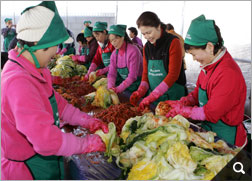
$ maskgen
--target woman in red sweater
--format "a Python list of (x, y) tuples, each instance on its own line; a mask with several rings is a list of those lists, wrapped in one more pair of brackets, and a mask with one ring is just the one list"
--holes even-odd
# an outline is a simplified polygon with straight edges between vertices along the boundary
[(243, 123), (244, 108), (246, 97), (246, 84), (240, 68), (223, 45), (223, 40), (221, 36), (220, 29), (215, 24), (214, 20), (206, 20), (203, 14), (192, 21), (185, 39), (185, 51), (193, 56), (193, 59), (197, 61), (201, 64), (201, 71), (198, 78), (196, 89), (187, 96), (182, 98), (178, 101), (168, 101), (172, 108), (166, 116), (168, 117), (172, 117), (178, 114), (190, 119), (202, 121), (202, 127), (206, 130), (210, 130), (217, 133), (217, 136), (223, 139), (233, 145), (242, 146), (246, 141), (246, 132)]
[(182, 51), (179, 39), (175, 35), (169, 34), (165, 31), (166, 27), (160, 20), (156, 14), (152, 12), (145, 12), (140, 15), (137, 21), (137, 25), (144, 37), (148, 40), (144, 47), (143, 52), (143, 69), (142, 80), (138, 90), (133, 93), (130, 98), (130, 103), (136, 105), (141, 98), (148, 94), (141, 102), (139, 106), (141, 110), (149, 106), (153, 101), (156, 106), (160, 101), (169, 100), (178, 100), (185, 95), (185, 89), (186, 79), (182, 61)]

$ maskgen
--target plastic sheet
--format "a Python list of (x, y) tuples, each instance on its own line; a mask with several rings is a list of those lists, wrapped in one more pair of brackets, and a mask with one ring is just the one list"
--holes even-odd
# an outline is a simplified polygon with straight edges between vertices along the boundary
[(70, 175), (71, 179), (92, 180), (114, 180), (119, 178), (121, 174), (121, 169), (117, 166), (115, 162), (115, 158), (112, 159), (114, 160), (110, 163), (107, 162), (108, 157), (106, 157), (100, 152), (93, 152), (95, 153), (91, 153), (79, 155), (75, 155), (71, 156), (71, 160), (68, 165), (69, 165)]
[[(103, 152), (92, 152), (94, 153), (90, 153), (78, 155), (74, 155), (70, 157), (67, 158), (68, 162), (67, 166), (68, 174), (68, 179), (89, 180), (112, 180), (117, 179), (120, 177), (121, 173), (121, 169), (117, 166), (115, 162), (115, 157), (111, 163), (107, 162), (108, 158), (109, 157), (105, 157)], [(73, 129), (73, 134), (79, 137), (85, 137), (89, 132), (88, 130), (79, 126), (78, 127)]]

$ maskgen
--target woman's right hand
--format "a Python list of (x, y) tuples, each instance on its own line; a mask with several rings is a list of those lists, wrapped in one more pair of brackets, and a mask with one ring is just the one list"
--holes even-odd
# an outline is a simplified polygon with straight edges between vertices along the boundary
[(82, 153), (87, 153), (100, 151), (103, 152), (106, 150), (106, 147), (104, 143), (100, 137), (99, 135), (93, 134), (92, 135), (88, 135), (84, 138), (85, 140), (82, 146), (83, 146), (83, 150)]
[(135, 93), (134, 91), (130, 97), (130, 103), (135, 106), (137, 106), (137, 104), (141, 98), (141, 97), (138, 91), (135, 91)]

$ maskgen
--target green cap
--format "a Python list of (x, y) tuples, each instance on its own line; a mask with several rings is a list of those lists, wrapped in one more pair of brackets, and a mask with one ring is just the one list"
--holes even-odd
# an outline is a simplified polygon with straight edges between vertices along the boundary
[(107, 28), (107, 22), (101, 22), (99, 21), (95, 23), (93, 28), (93, 32), (106, 30)]
[[(37, 50), (52, 47), (64, 42), (69, 43), (73, 42), (73, 40), (68, 34), (64, 24), (58, 13), (58, 11), (56, 5), (54, 1), (44, 1), (36, 6), (32, 6), (25, 9), (21, 14), (21, 16), (17, 25), (17, 38), (19, 38), (25, 41), (27, 37), (27, 33), (24, 32), (27, 31), (33, 33), (39, 30), (36, 28), (36, 24), (32, 23), (27, 23), (27, 21), (32, 19), (33, 21), (35, 20), (39, 21), (41, 17), (46, 18), (47, 15), (38, 9), (41, 6), (46, 8), (50, 10), (54, 13), (53, 17), (49, 25), (44, 25), (42, 22), (40, 26), (46, 26), (46, 31), (38, 41), (38, 43), (34, 46), (29, 47), (25, 43), (24, 47), (18, 56), (24, 52), (25, 50), (29, 51), (33, 58), (36, 66), (38, 68), (40, 68), (39, 62), (33, 52)], [(33, 12), (28, 10), (33, 9)]]
[(120, 24), (119, 24), (117, 25), (112, 25), (110, 26), (108, 34), (114, 34), (119, 36), (124, 37), (126, 32), (126, 27), (128, 26)]
[(184, 43), (194, 46), (200, 46), (205, 45), (209, 42), (213, 43), (215, 45), (218, 41), (218, 39), (215, 28), (214, 27), (214, 20), (206, 20), (205, 16), (203, 15), (200, 16), (196, 18), (197, 19), (192, 20), (191, 24), (186, 35)]
[(87, 20), (83, 22), (83, 24), (87, 23), (91, 24), (91, 21), (89, 20)]
[(10, 18), (5, 18), (4, 20), (6, 24), (7, 22), (13, 20)]
[(92, 35), (92, 30), (90, 30), (87, 26), (84, 30), (84, 37), (86, 38), (87, 37), (91, 37)]

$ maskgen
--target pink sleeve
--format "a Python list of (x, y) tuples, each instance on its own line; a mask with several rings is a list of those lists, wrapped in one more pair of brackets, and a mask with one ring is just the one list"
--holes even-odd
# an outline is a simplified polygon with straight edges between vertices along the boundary
[[(9, 97), (7, 98), (10, 103), (10, 109), (12, 113), (15, 120), (16, 129), (26, 137), (28, 141), (32, 144), (35, 151), (40, 154), (45, 156), (50, 155), (55, 155), (58, 151), (62, 143), (61, 131), (54, 123), (53, 113), (48, 111), (50, 103), (46, 101), (41, 99), (41, 92), (37, 88), (32, 82), (31, 80), (24, 78), (18, 78), (9, 83), (8, 87)], [(20, 91), (14, 91), (18, 89)]]
[(102, 69), (97, 70), (99, 71), (99, 75), (103, 75), (106, 74), (109, 70), (109, 66), (106, 67)]
[(96, 70), (97, 66), (96, 64), (92, 62), (89, 68), (87, 75), (89, 76), (90, 73)]
[(81, 55), (81, 52), (82, 48), (83, 47), (79, 46), (79, 50), (77, 51), (79, 51), (79, 55)]
[(141, 56), (139, 50), (135, 46), (128, 52), (132, 51), (131, 52), (128, 56), (127, 62), (127, 66), (129, 71), (128, 77), (117, 87), (118, 92), (122, 92), (127, 88), (135, 81), (137, 80), (139, 69), (140, 71), (140, 66)]
[(108, 74), (108, 88), (116, 87), (115, 86), (116, 79), (117, 77), (116, 58), (116, 51), (113, 51), (113, 52), (110, 58), (110, 62)]

